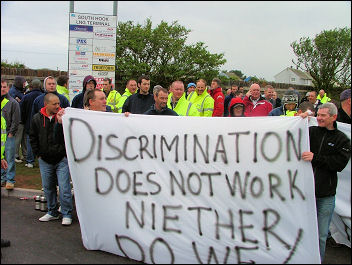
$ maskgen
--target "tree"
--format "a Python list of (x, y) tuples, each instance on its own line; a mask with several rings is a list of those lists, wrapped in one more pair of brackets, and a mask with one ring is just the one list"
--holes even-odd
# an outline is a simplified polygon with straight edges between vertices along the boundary
[(14, 63), (10, 63), (5, 59), (3, 60), (1, 60), (1, 67), (9, 68), (13, 68), (24, 69), (27, 67), (24, 64), (17, 61), (13, 62)]
[(224, 54), (212, 54), (206, 50), (203, 42), (197, 42), (196, 44), (186, 45), (187, 36), (190, 31), (175, 21), (170, 25), (166, 22), (162, 21), (155, 29), (152, 29), (152, 21), (148, 18), (144, 25), (137, 24), (135, 27), (131, 21), (123, 22), (118, 22), (116, 44), (116, 80), (124, 85), (127, 80), (132, 78), (136, 79), (143, 74), (147, 74), (151, 76), (152, 86), (157, 84), (168, 87), (173, 80), (180, 79), (185, 82), (194, 81), (200, 78), (203, 78), (210, 82), (212, 78), (218, 75), (219, 71), (219, 67), (225, 63)]
[(296, 41), (290, 44), (296, 56), (298, 57), (296, 63), (293, 59), (292, 61), (300, 70), (307, 71), (313, 78), (313, 83), (317, 90), (323, 89), (332, 95), (338, 95), (343, 90), (351, 87), (351, 29), (346, 27), (345, 28), (330, 30), (326, 30), (316, 35), (314, 39), (311, 39), (306, 37), (300, 38), (299, 42)]
[(228, 72), (236, 74), (240, 79), (245, 79), (245, 77), (243, 73), (239, 70), (232, 70)]

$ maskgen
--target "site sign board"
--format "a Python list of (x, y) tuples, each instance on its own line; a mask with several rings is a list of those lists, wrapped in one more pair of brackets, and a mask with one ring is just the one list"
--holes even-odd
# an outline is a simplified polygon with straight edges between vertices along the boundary
[(88, 75), (92, 75), (97, 80), (97, 88), (101, 88), (103, 79), (107, 77), (112, 79), (112, 84), (115, 84), (115, 67), (116, 45), (116, 29), (117, 17), (112, 15), (91, 14), (74, 12), (69, 14), (69, 84), (70, 96), (71, 102), (75, 95), (82, 91), (84, 78)]

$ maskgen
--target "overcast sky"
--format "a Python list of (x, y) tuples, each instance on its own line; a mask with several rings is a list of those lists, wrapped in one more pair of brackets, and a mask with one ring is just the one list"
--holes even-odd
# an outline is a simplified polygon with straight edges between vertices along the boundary
[[(274, 2), (236, 1), (232, 2), (223, 1), (118, 1), (117, 21), (132, 21), (143, 25), (147, 17), (153, 21), (153, 28), (163, 20), (170, 23), (177, 20), (179, 24), (192, 31), (188, 35), (187, 44), (193, 44), (200, 41), (205, 43), (206, 49), (212, 53), (223, 53), (227, 62), (220, 68), (224, 70), (240, 70), (247, 76), (255, 76), (264, 78), (269, 81), (274, 81), (274, 75), (292, 65), (292, 59), (296, 58), (289, 44), (303, 37), (313, 38), (322, 31), (336, 28), (351, 27), (351, 1), (345, 1), (290, 1)], [(69, 1), (1, 1), (1, 60), (7, 59), (9, 63), (16, 61), (23, 63), (30, 68), (42, 68), (57, 69), (67, 71), (68, 67), (69, 9)], [(113, 15), (113, 1), (74, 1), (75, 12), (83, 13)]]

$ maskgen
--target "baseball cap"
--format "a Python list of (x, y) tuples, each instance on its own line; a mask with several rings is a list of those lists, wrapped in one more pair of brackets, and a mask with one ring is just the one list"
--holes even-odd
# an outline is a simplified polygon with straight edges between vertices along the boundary
[(187, 85), (187, 89), (192, 86), (196, 87), (196, 84), (194, 83), (190, 83)]
[(351, 89), (348, 89), (344, 90), (342, 93), (341, 91), (340, 97), (340, 101), (343, 101), (349, 98), (351, 98)]

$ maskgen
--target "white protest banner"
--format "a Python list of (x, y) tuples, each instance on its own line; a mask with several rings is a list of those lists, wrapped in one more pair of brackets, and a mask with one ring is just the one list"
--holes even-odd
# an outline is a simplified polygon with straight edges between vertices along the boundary
[(308, 120), (297, 117), (217, 118), (134, 115), (127, 117), (121, 114), (67, 108), (63, 120), (66, 149), (74, 188), (76, 207), (81, 229), (83, 245), (89, 250), (101, 250), (148, 263), (239, 263), (244, 262), (267, 263), (320, 263), (314, 192), (314, 180), (311, 164), (300, 159), (301, 152), (309, 149)]
[[(338, 183), (336, 193), (335, 209), (330, 227), (331, 234), (337, 243), (344, 244), (351, 248), (351, 158), (343, 171), (338, 173)], [(348, 136), (349, 139), (351, 139), (351, 125), (345, 123), (337, 122), (337, 128)]]

